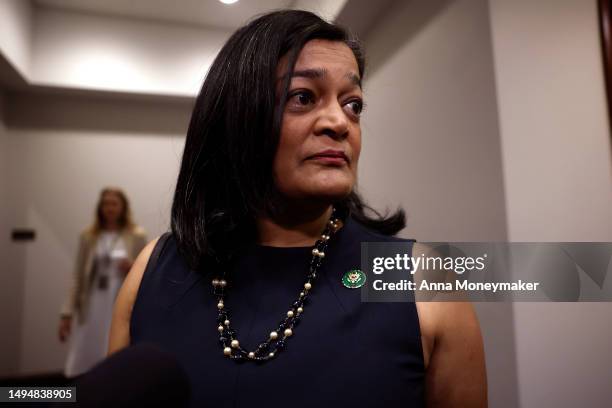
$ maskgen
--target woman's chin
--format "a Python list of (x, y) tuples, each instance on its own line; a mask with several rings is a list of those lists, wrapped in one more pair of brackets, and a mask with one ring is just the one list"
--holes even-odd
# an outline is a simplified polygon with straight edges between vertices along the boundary
[(326, 184), (321, 186), (317, 186), (311, 190), (309, 195), (332, 202), (340, 200), (346, 198), (351, 192), (353, 187), (353, 183), (336, 183), (332, 184)]
[(355, 182), (354, 177), (350, 176), (334, 177), (318, 177), (317, 175), (307, 178), (305, 177), (300, 180), (294, 180), (294, 182), (286, 186), (277, 186), (281, 194), (293, 200), (313, 200), (313, 202), (326, 201), (330, 203), (344, 199), (352, 192)]

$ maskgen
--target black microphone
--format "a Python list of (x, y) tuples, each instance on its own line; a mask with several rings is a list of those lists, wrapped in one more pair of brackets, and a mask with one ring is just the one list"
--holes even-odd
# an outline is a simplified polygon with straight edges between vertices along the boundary
[(190, 399), (190, 388), (187, 375), (174, 355), (164, 351), (154, 345), (146, 344), (139, 344), (124, 349), (113, 354), (85, 373), (75, 378), (72, 385), (76, 387), (76, 396), (77, 402), (65, 406), (91, 408), (155, 406), (180, 407), (187, 407)]

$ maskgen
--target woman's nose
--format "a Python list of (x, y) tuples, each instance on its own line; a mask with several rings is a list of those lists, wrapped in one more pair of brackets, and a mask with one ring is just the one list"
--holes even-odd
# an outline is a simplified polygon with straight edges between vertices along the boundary
[(345, 113), (340, 104), (336, 102), (332, 102), (321, 108), (320, 114), (315, 127), (315, 135), (326, 135), (335, 139), (347, 137), (349, 128), (348, 120)]

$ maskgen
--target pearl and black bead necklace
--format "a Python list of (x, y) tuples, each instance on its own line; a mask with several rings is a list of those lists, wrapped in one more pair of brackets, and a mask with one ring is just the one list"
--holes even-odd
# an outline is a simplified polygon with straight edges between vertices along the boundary
[(330, 238), (340, 228), (340, 220), (336, 218), (336, 209), (333, 207), (331, 216), (322, 234), (313, 247), (308, 275), (296, 301), (291, 306), (279, 323), (276, 329), (270, 332), (268, 339), (259, 344), (255, 349), (248, 351), (242, 347), (237, 337), (236, 330), (231, 327), (229, 310), (225, 304), (225, 296), (227, 291), (228, 283), (224, 278), (216, 278), (212, 279), (213, 293), (217, 297), (218, 325), (219, 341), (223, 349), (223, 354), (233, 360), (238, 361), (253, 361), (260, 362), (267, 361), (277, 356), (277, 354), (285, 348), (288, 340), (294, 333), (294, 329), (304, 313), (304, 305), (313, 287), (313, 283), (323, 260)]

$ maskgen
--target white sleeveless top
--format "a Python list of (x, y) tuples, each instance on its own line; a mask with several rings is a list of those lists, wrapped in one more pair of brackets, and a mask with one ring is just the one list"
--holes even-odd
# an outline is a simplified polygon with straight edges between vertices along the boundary
[[(108, 347), (108, 339), (114, 302), (123, 281), (124, 277), (118, 266), (120, 261), (128, 256), (125, 243), (118, 231), (104, 231), (99, 234), (96, 244), (95, 274), (91, 289), (89, 309), (86, 321), (82, 324), (78, 324), (78, 319), (72, 319), (69, 350), (65, 368), (65, 377), (73, 377), (83, 373), (105, 358)], [(105, 280), (105, 284), (100, 284), (101, 279)]]

